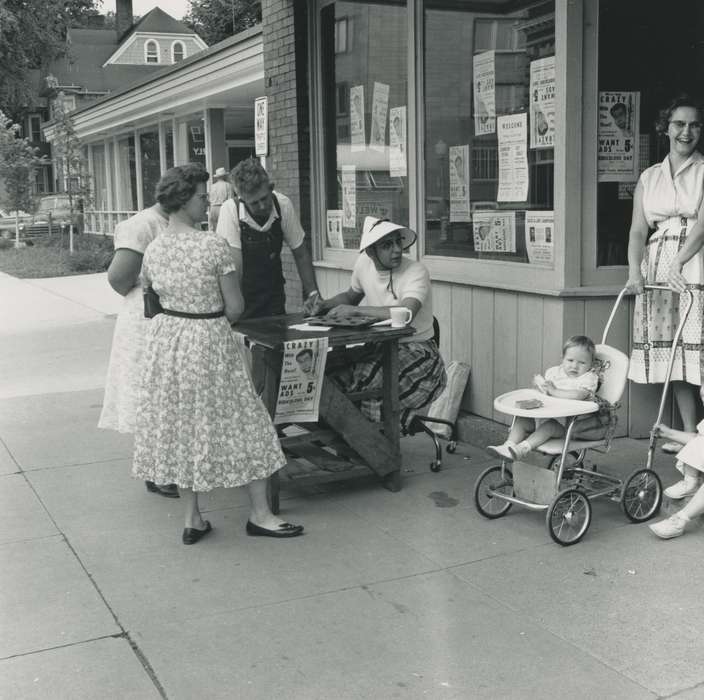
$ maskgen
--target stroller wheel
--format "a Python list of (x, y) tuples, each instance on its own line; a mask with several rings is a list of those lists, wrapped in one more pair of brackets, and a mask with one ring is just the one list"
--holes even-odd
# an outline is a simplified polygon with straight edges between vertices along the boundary
[(546, 516), (546, 525), (553, 540), (563, 546), (573, 545), (580, 541), (589, 527), (591, 519), (591, 503), (585, 494), (577, 489), (566, 489), (558, 494), (548, 509)]
[(474, 489), (474, 499), (476, 507), (480, 514), (489, 519), (496, 519), (506, 514), (511, 507), (511, 503), (493, 495), (493, 493), (501, 493), (509, 496), (513, 496), (513, 480), (511, 471), (504, 466), (502, 477), (502, 466), (494, 466), (485, 470), (476, 481)]
[(621, 504), (625, 514), (633, 522), (640, 523), (649, 519), (658, 513), (662, 502), (663, 491), (660, 479), (652, 469), (643, 468), (635, 471), (628, 477), (624, 483), (621, 499)]

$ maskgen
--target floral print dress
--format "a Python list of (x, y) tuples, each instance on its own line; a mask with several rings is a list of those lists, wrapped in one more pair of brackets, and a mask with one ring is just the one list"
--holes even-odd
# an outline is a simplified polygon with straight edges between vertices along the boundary
[[(218, 487), (237, 487), (269, 476), (284, 465), (285, 460), (268, 413), (252, 386), (245, 359), (226, 318), (194, 319), (159, 314), (150, 322), (142, 367), (142, 374), (136, 425), (133, 476), (160, 484), (173, 483), (200, 493)], [(142, 271), (144, 283), (151, 283), (164, 308), (191, 313), (210, 313), (222, 310), (224, 305), (218, 278), (236, 269), (228, 243), (214, 233), (181, 228), (171, 225), (145, 252)]]

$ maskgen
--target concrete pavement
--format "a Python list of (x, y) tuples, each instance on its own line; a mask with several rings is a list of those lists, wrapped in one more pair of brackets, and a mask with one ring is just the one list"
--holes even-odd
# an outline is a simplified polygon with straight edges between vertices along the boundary
[[(0, 699), (64, 699), (127, 698), (295, 700), (422, 698), (704, 698), (703, 636), (704, 618), (697, 582), (703, 579), (702, 529), (667, 543), (653, 537), (645, 525), (630, 525), (615, 502), (595, 500), (592, 526), (581, 544), (565, 549), (551, 542), (542, 515), (514, 507), (507, 516), (490, 522), (478, 514), (471, 499), (474, 479), (491, 462), (478, 447), (462, 444), (438, 475), (429, 472), (430, 444), (422, 435), (403, 440), (404, 490), (393, 495), (368, 477), (303, 488), (283, 486), (282, 513), (306, 525), (306, 536), (286, 542), (245, 536), (246, 493), (218, 490), (203, 499), (215, 532), (193, 548), (181, 545), (181, 503), (149, 494), (130, 475), (131, 439), (96, 428), (114, 312), (93, 296), (105, 279), (19, 282), (0, 278), (0, 390)], [(622, 476), (644, 463), (646, 445), (624, 438), (596, 462)], [(21, 318), (6, 309), (7, 288), (24, 294)], [(667, 485), (677, 477), (671, 459), (658, 455), (657, 467)]]

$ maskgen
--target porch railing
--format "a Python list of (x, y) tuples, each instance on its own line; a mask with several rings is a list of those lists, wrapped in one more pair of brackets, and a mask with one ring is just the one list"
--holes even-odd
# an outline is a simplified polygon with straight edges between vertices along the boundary
[(112, 236), (115, 228), (118, 223), (127, 219), (138, 212), (131, 210), (119, 211), (115, 210), (111, 211), (105, 210), (86, 210), (84, 213), (84, 232)]

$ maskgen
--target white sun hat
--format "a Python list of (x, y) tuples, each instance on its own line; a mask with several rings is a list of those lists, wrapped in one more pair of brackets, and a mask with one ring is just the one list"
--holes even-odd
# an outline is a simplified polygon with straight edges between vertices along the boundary
[(213, 175), (213, 179), (223, 178), (228, 176), (228, 174), (224, 167), (220, 167), (215, 170), (215, 171)]
[(363, 230), (359, 249), (360, 253), (370, 246), (376, 243), (387, 235), (396, 231), (401, 231), (402, 237), (402, 246), (404, 251), (416, 242), (416, 233), (402, 225), (391, 222), (385, 219), (381, 219), (370, 216), (366, 216), (364, 221)]

